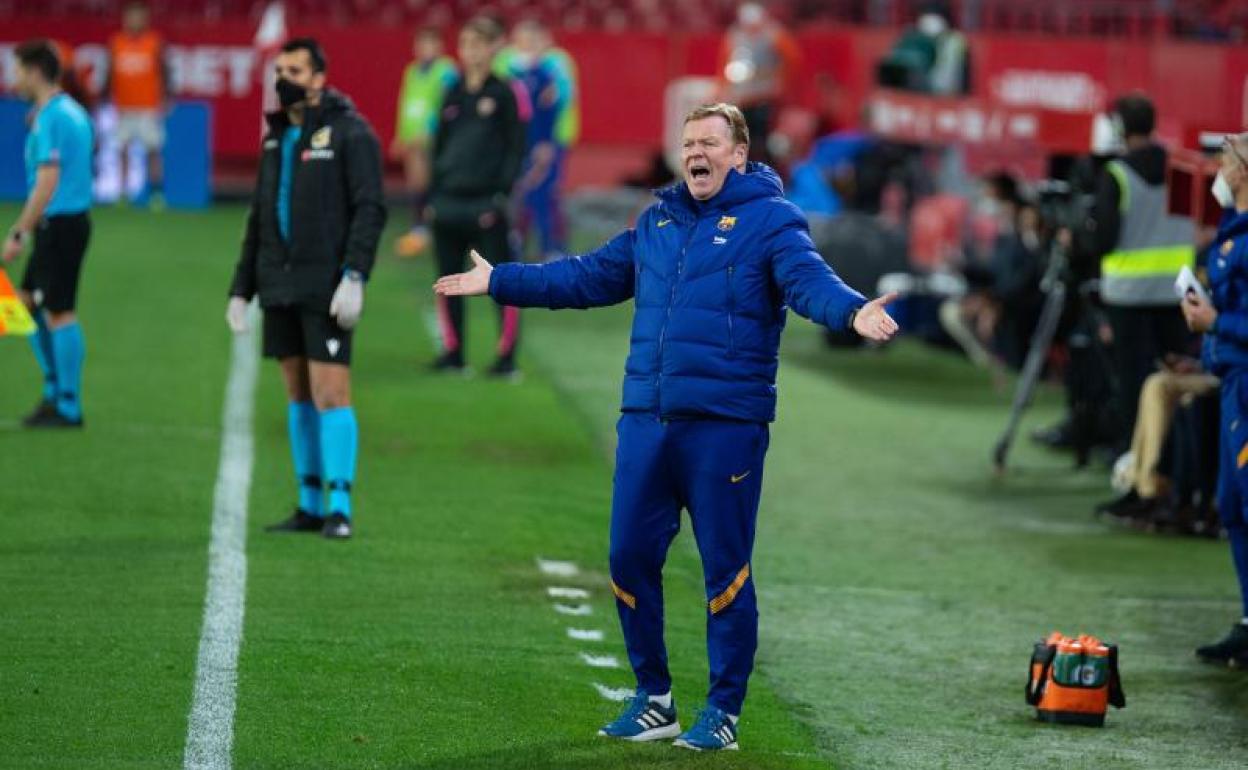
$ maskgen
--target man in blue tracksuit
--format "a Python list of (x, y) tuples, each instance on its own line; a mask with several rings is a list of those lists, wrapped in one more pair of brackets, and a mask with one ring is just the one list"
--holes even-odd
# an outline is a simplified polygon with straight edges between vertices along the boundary
[[(676, 745), (703, 750), (737, 748), (737, 725), (757, 643), (757, 614), (751, 559), (770, 420), (774, 420), (779, 343), (788, 307), (825, 326), (885, 342), (898, 330), (884, 308), (892, 294), (870, 302), (845, 285), (815, 251), (804, 216), (782, 197), (781, 181), (768, 166), (747, 162), (749, 139), (743, 116), (734, 105), (718, 104), (696, 108), (684, 120), (682, 157), (685, 181), (659, 192), (659, 201), (641, 215), (635, 226), (588, 255), (538, 265), (500, 264), (496, 269), (473, 251), (474, 270), (440, 279), (434, 289), (444, 295), (488, 294), (504, 305), (583, 309), (635, 299), (631, 352), (626, 363), (612, 506), (610, 561), (611, 582), (629, 655), (638, 682), (637, 695), (618, 719), (601, 729), (600, 735), (638, 741), (677, 737)], [(675, 711), (663, 637), (661, 570), (683, 508), (688, 509), (704, 568), (710, 672), (709, 702), (692, 729), (682, 733)]]
[(1227, 139), (1212, 192), (1225, 211), (1218, 233), (1208, 252), (1208, 275), (1211, 286), (1212, 306), (1190, 293), (1181, 308), (1191, 330), (1205, 333), (1202, 354), (1204, 367), (1221, 379), (1221, 421), (1219, 443), (1218, 511), (1228, 536), (1243, 603), (1242, 616), (1223, 640), (1196, 649), (1199, 657), (1210, 662), (1248, 667), (1248, 133)]

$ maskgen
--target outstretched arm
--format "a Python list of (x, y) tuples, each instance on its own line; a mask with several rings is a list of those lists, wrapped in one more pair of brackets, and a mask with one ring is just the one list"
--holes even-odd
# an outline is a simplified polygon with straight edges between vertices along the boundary
[(445, 296), (478, 296), (488, 293), (491, 274), (495, 268), (474, 249), (468, 252), (474, 266), (469, 272), (448, 275), (439, 278), (433, 286), (435, 293)]
[(474, 251), (469, 253), (475, 265), (469, 272), (442, 277), (433, 285), (436, 293), (451, 296), (471, 296), (489, 293), (498, 303), (518, 307), (575, 308), (582, 309), (615, 304), (633, 296), (635, 273), (633, 257), (634, 231), (630, 230), (617, 236), (600, 248), (583, 256), (567, 258), (544, 264), (505, 263), (494, 266)]
[(786, 205), (776, 211), (771, 224), (772, 231), (768, 241), (773, 277), (783, 293), (786, 303), (801, 315), (834, 331), (853, 331), (870, 340), (884, 342), (892, 338), (900, 328), (888, 314), (884, 306), (896, 299), (897, 294), (889, 294), (869, 302), (861, 295), (843, 282), (817, 252), (809, 236), (807, 222), (795, 207)]

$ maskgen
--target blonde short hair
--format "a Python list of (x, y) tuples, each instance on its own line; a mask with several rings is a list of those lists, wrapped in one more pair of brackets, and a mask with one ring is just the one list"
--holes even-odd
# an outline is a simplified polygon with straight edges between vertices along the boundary
[(721, 102), (712, 104), (706, 104), (695, 107), (684, 117), (684, 124), (694, 121), (717, 116), (723, 118), (730, 126), (733, 143), (749, 145), (749, 131), (743, 114), (738, 107), (729, 103)]

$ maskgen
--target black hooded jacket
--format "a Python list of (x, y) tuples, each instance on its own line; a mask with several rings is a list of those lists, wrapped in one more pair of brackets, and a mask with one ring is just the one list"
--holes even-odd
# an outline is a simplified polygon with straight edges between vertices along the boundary
[[(1103, 170), (1099, 179), (1094, 204), (1088, 225), (1090, 231), (1090, 243), (1085, 249), (1096, 257), (1101, 257), (1115, 249), (1121, 229), (1121, 217), (1119, 206), (1122, 193), (1113, 174)], [(1158, 144), (1151, 144), (1128, 152), (1122, 157), (1122, 161), (1137, 173), (1150, 185), (1164, 185), (1167, 160), (1166, 150)]]
[(229, 293), (249, 299), (258, 293), (263, 307), (293, 306), (326, 311), (344, 269), (355, 269), (367, 277), (374, 263), (377, 244), (386, 219), (382, 185), (382, 165), (379, 141), (371, 128), (344, 94), (326, 89), (318, 106), (306, 108), (301, 135), (294, 151), (290, 199), (290, 242), (280, 235), (276, 208), (281, 164), (281, 137), (290, 123), (284, 111), (267, 114), (268, 130), (263, 140), (260, 165), (240, 255)]
[(445, 96), (431, 152), (432, 172), (429, 194), (435, 223), (475, 226), (479, 215), (488, 210), (503, 210), (520, 173), (524, 154), (525, 128), (519, 116), (515, 93), (510, 84), (491, 73), (476, 92), (470, 92), (462, 78)]

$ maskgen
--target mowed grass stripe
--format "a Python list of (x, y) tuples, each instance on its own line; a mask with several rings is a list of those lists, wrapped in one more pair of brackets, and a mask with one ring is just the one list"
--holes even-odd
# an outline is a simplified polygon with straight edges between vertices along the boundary
[[(582, 417), (525, 357), (526, 378), (519, 384), (429, 375), (422, 368), (435, 356), (425, 325), (433, 268), (427, 258), (410, 263), (382, 262), (369, 284), (364, 320), (357, 338), (354, 392), (361, 423), (361, 463), (357, 491), (357, 537), (348, 543), (261, 534), (260, 526), (289, 512), (294, 487), (285, 436), (284, 401), (275, 366), (264, 366), (258, 402), (256, 475), (251, 504), (248, 607), (236, 724), (236, 768), (369, 767), (440, 768), (824, 767), (806, 733), (763, 685), (756, 688), (742, 740), (745, 750), (735, 756), (707, 757), (661, 745), (620, 745), (594, 735), (620, 708), (599, 696), (592, 683), (631, 688), (628, 671), (590, 668), (579, 653), (623, 655), (606, 568), (611, 471), (595, 435), (585, 431)], [(702, 588), (685, 579), (698, 565), (688, 554), (673, 554), (669, 642), (682, 718), (691, 723), (706, 689)], [(590, 616), (569, 618), (555, 612), (546, 590), (553, 580), (535, 567), (536, 556), (577, 561), (583, 572), (558, 584), (589, 591)], [(498, 320), (491, 302), (470, 303), (467, 356), (479, 373), (491, 363)], [(577, 641), (566, 635), (571, 619), (577, 628), (604, 630), (604, 643)], [(584, 317), (567, 313), (564, 322), (578, 325)]]
[[(239, 220), (234, 213), (191, 214), (98, 210), (81, 286), (80, 311), (87, 344), (83, 399), (88, 427), (80, 433), (28, 433), (14, 425), (37, 401), (41, 378), (25, 339), (0, 338), (0, 367), (6, 383), (0, 390), (0, 507), (7, 530), (0, 548), (0, 641), (0, 768), (170, 768), (181, 764), (204, 597), (208, 526), (220, 440), (221, 399), (230, 338), (220, 320), (224, 305), (222, 276), (236, 249)], [(0, 205), (0, 219), (13, 220), (17, 208)], [(10, 268), (10, 277), (20, 277), (20, 264)]]
[[(1191, 653), (1195, 645), (1221, 635), (1237, 615), (1236, 590), (1225, 543), (1152, 536), (1118, 530), (1091, 517), (1093, 503), (1111, 496), (1104, 470), (1071, 471), (1070, 458), (1031, 447), (1025, 433), (1060, 416), (1061, 392), (1045, 387), (1026, 421), (1005, 478), (992, 477), (988, 455), (1008, 415), (1009, 393), (994, 394), (987, 377), (953, 355), (906, 341), (885, 351), (830, 351), (817, 328), (793, 316), (782, 353), (779, 418), (773, 428), (754, 565), (760, 598), (762, 682), (776, 689), (814, 727), (821, 749), (847, 768), (1232, 768), (1242, 764), (1248, 695), (1243, 674), (1199, 665)], [(1105, 730), (1055, 728), (1037, 724), (1021, 693), (1032, 642), (1054, 629), (1094, 632), (1121, 644), (1128, 709), (1111, 713)], [(609, 444), (615, 391), (628, 320), (627, 309), (587, 315), (574, 326), (553, 315), (533, 317), (534, 355)], [(693, 553), (692, 538), (680, 537), (673, 550)], [(668, 570), (668, 582), (699, 578)]]

